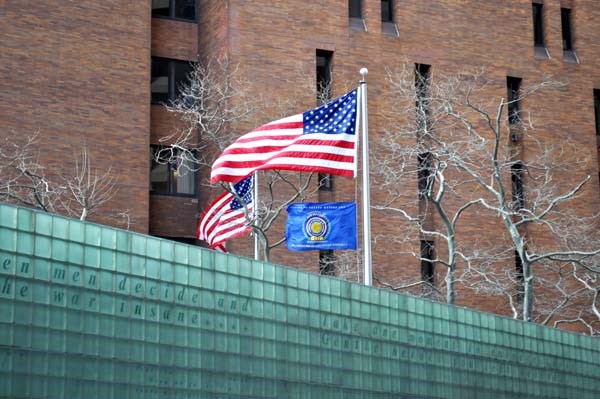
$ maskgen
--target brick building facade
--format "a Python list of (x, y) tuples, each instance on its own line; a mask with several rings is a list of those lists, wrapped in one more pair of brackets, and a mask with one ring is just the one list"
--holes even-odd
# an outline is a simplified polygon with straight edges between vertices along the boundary
[[(116, 224), (106, 213), (128, 210), (132, 218), (134, 230), (163, 237), (192, 241), (199, 212), (217, 191), (202, 187), (200, 175), (195, 182), (177, 180), (169, 169), (154, 171), (162, 180), (152, 187), (148, 150), (182, 124), (158, 102), (176, 94), (177, 81), (190, 61), (226, 56), (239, 65), (256, 92), (276, 93), (283, 98), (295, 96), (307, 77), (315, 75), (318, 53), (330, 57), (334, 95), (339, 95), (359, 82), (359, 68), (369, 68), (370, 133), (374, 151), (378, 151), (378, 135), (385, 130), (386, 69), (406, 65), (429, 65), (432, 77), (483, 68), (489, 83), (486, 94), (495, 99), (506, 97), (508, 76), (526, 83), (551, 78), (568, 83), (566, 88), (546, 92), (523, 102), (522, 107), (535, 116), (538, 137), (549, 142), (576, 144), (586, 161), (568, 172), (555, 176), (567, 186), (575, 179), (594, 176), (574, 204), (580, 216), (591, 216), (600, 210), (598, 126), (600, 75), (599, 8), (593, 0), (499, 1), (495, 2), (461, 1), (313, 1), (309, 6), (297, 1), (183, 0), (110, 2), (87, 1), (77, 4), (56, 1), (36, 2), (7, 0), (0, 4), (0, 52), (2, 56), (0, 98), (1, 135), (25, 135), (39, 130), (41, 158), (52, 169), (66, 166), (73, 146), (88, 145), (93, 162), (114, 168), (120, 189), (104, 212), (92, 220)], [(375, 276), (389, 282), (397, 275), (420, 276), (421, 265), (407, 252), (419, 252), (420, 240), (418, 236), (401, 247), (377, 240), (373, 246)], [(495, 241), (497, 223), (469, 213), (460, 228), (466, 243), (484, 238)], [(319, 271), (319, 253), (292, 253), (282, 248), (274, 250), (271, 261)], [(355, 198), (355, 182), (335, 177), (332, 191), (320, 191), (313, 200), (342, 201)], [(390, 219), (384, 212), (373, 212), (373, 234), (405, 230), (404, 222)], [(486, 301), (477, 296), (464, 295), (458, 297), (458, 304), (504, 313), (496, 299)], [(228, 249), (235, 253), (251, 255), (250, 238), (232, 240)], [(314, 97), (297, 98), (299, 111), (315, 106)], [(383, 201), (384, 192), (373, 186), (371, 203)], [(237, 126), (241, 134), (253, 126)], [(409, 190), (417, 191), (417, 175)], [(522, 143), (524, 154), (528, 151), (526, 143)]]

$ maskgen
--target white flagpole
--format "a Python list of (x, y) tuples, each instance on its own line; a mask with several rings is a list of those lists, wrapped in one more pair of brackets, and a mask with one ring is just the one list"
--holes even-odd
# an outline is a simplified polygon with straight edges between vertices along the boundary
[[(259, 186), (258, 171), (255, 171), (253, 178), (253, 184), (254, 194), (253, 192), (254, 212), (255, 216), (254, 223), (257, 224), (258, 222), (258, 213), (259, 205), (258, 207), (259, 193)], [(260, 256), (259, 254), (260, 250), (259, 245), (259, 237), (257, 232), (253, 232), (254, 238), (254, 260), (260, 260)]]
[(367, 67), (360, 70), (361, 77), (360, 86), (360, 97), (362, 136), (362, 167), (363, 171), (362, 182), (362, 189), (363, 199), (362, 203), (363, 209), (363, 241), (364, 263), (364, 276), (363, 281), (364, 285), (372, 286), (371, 244), (370, 207), (370, 191), (369, 168), (368, 137), (368, 123), (367, 100), (367, 91), (366, 76), (368, 73)]

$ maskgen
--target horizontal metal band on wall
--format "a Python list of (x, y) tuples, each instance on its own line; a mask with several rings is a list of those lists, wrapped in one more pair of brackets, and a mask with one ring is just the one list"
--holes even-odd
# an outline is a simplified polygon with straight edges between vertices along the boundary
[(155, 238), (21, 208), (0, 203), (0, 397), (21, 398), (334, 398), (600, 398), (600, 340), (378, 289)]

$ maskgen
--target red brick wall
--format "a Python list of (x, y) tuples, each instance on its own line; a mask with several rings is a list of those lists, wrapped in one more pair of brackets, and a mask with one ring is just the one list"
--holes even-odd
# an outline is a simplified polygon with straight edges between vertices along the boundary
[[(150, 194), (149, 223), (149, 233), (156, 236), (179, 238), (194, 238), (198, 215), (198, 198), (180, 196), (158, 195)], [(198, 60), (198, 24), (194, 23), (161, 18), (152, 18), (152, 56), (193, 62)], [(185, 124), (173, 113), (168, 112), (164, 106), (152, 104), (151, 108), (150, 144), (169, 144), (169, 140), (164, 141), (168, 136), (172, 136), (180, 129), (184, 128)], [(201, 186), (198, 190), (202, 190)]]
[(152, 18), (152, 56), (191, 61), (195, 61), (198, 56), (197, 42), (198, 28), (197, 23), (179, 21), (165, 18)]
[(0, 52), (2, 59), (0, 70), (0, 106), (1, 136), (15, 135), (24, 136), (39, 130), (41, 140), (40, 159), (50, 170), (69, 173), (73, 163), (73, 153), (85, 144), (88, 147), (93, 167), (102, 170), (111, 166), (118, 182), (118, 192), (93, 220), (113, 224), (118, 224), (108, 216), (125, 211), (130, 213), (135, 231), (148, 232), (148, 161), (150, 45), (150, 2), (101, 1), (68, 2), (53, 0), (43, 1), (7, 0), (0, 2)]
[(200, 57), (219, 58), (228, 56), (229, 26), (229, 1), (219, 0), (198, 0), (198, 46), (201, 51)]

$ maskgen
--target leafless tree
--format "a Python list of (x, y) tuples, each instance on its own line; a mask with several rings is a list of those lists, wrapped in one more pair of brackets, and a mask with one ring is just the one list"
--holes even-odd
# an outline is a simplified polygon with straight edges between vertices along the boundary
[(88, 215), (112, 199), (117, 192), (116, 182), (111, 167), (102, 172), (92, 168), (90, 158), (86, 146), (82, 147), (80, 156), (75, 156), (75, 164), (71, 174), (63, 173), (60, 176), (69, 193), (68, 199), (70, 203), (69, 209), (73, 210), (77, 207), (77, 212), (80, 220), (86, 220)]
[(73, 169), (66, 165), (62, 170), (52, 169), (40, 162), (38, 153), (39, 134), (36, 133), (19, 139), (5, 138), (0, 148), (0, 200), (38, 209), (47, 212), (79, 217), (83, 221), (93, 212), (107, 203), (118, 192), (110, 167), (105, 171), (101, 172), (92, 168), (90, 159), (86, 146), (82, 147), (80, 156), (75, 156)]
[(6, 201), (29, 207), (40, 209), (47, 212), (55, 212), (56, 208), (60, 206), (60, 200), (63, 189), (56, 186), (46, 177), (45, 167), (39, 162), (36, 144), (40, 134), (36, 133), (19, 140), (6, 137), (0, 147), (0, 199)]
[[(506, 296), (513, 316), (548, 323), (567, 312), (565, 305), (582, 301), (585, 293), (589, 295), (586, 316), (597, 315), (597, 269), (599, 248), (597, 215), (583, 217), (568, 210), (564, 203), (576, 200), (591, 177), (586, 177), (567, 187), (558, 183), (558, 176), (577, 169), (578, 164), (585, 162), (575, 147), (565, 144), (558, 146), (538, 140), (530, 133), (535, 127), (531, 116), (518, 109), (517, 104), (545, 89), (560, 90), (565, 86), (559, 82), (546, 81), (524, 88), (509, 99), (491, 96), (492, 88), (483, 71), (447, 76), (431, 77), (415, 76), (414, 68), (389, 71), (388, 80), (396, 108), (390, 114), (391, 121), (397, 121), (386, 135), (385, 152), (376, 159), (379, 185), (389, 192), (389, 201), (374, 205), (379, 209), (396, 212), (415, 225), (415, 229), (421, 237), (432, 237), (445, 243), (446, 258), (424, 259), (447, 266), (446, 285), (446, 300), (453, 303), (455, 294), (454, 284), (458, 277), (462, 283), (488, 295)], [(466, 213), (498, 218), (505, 231), (505, 247), (494, 245), (482, 253), (481, 248), (470, 249), (461, 245), (457, 235), (457, 225)], [(590, 231), (590, 243), (580, 243), (573, 239), (584, 230)], [(399, 190), (415, 179), (419, 180), (419, 192)], [(509, 139), (516, 136), (527, 148), (526, 155)], [(563, 298), (552, 306), (546, 306), (544, 299), (549, 296)], [(458, 262), (465, 265), (465, 272), (455, 276)], [(430, 219), (434, 216), (442, 227), (437, 229)], [(551, 246), (546, 242), (536, 237), (552, 237)], [(507, 262), (513, 266), (509, 268), (497, 266)], [(559, 163), (567, 157), (570, 163)], [(520, 267), (515, 271), (515, 260)]]

